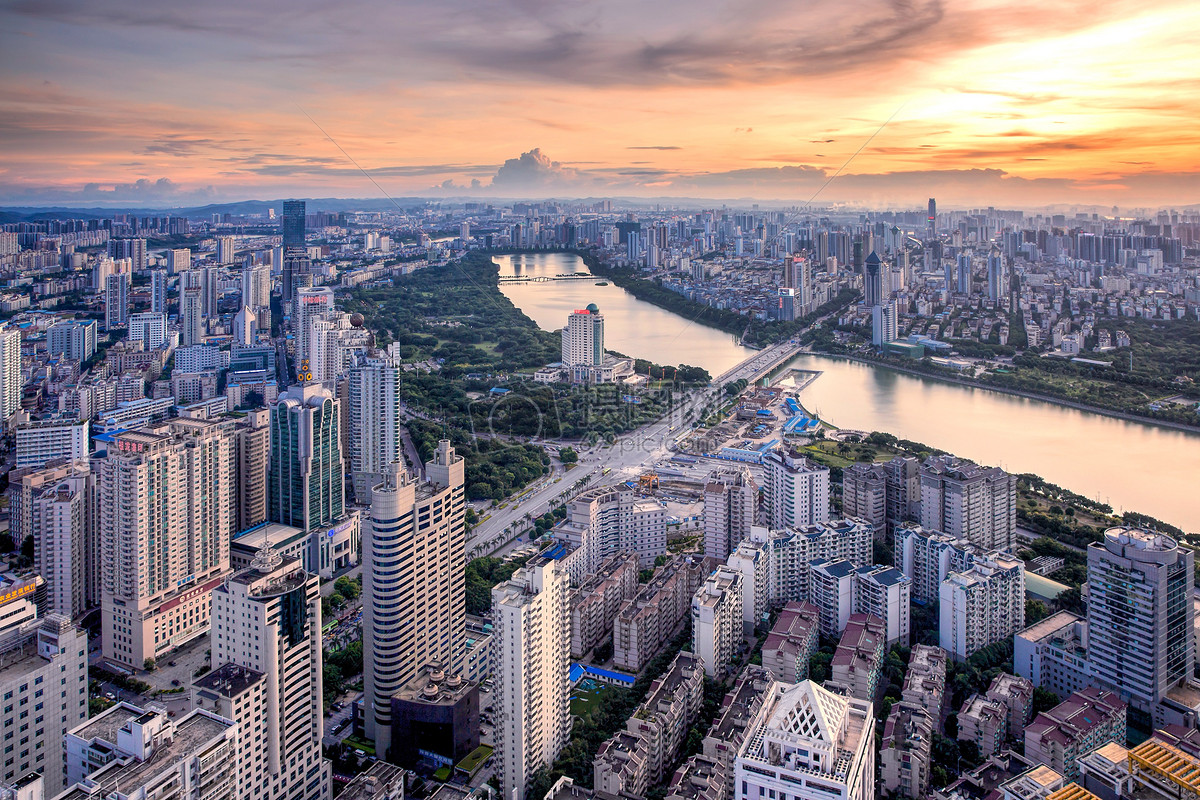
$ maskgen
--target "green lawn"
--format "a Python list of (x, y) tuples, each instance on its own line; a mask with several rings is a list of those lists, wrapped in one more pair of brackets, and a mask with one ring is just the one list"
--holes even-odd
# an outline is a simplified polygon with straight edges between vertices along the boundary
[(595, 688), (591, 691), (584, 689), (582, 685), (576, 686), (572, 691), (570, 706), (570, 712), (573, 716), (582, 717), (588, 716), (598, 704), (601, 696), (606, 690), (605, 686), (597, 683)]
[(343, 740), (348, 747), (361, 750), (370, 755), (375, 755), (375, 748), (373, 742), (350, 735)]
[(479, 768), (493, 753), (493, 748), (485, 745), (481, 745), (469, 754), (457, 765), (457, 769), (464, 771), (469, 775), (473, 775)]

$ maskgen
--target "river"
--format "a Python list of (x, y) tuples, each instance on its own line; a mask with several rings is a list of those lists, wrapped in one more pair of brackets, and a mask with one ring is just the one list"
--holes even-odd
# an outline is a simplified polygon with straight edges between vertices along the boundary
[[(1014, 472), (1031, 472), (1073, 491), (1109, 503), (1115, 509), (1143, 512), (1189, 531), (1200, 529), (1200, 494), (1195, 487), (1200, 471), (1200, 435), (1107, 417), (1038, 401), (917, 377), (882, 368), (815, 355), (803, 355), (791, 362), (794, 367), (821, 371), (822, 375), (800, 393), (804, 406), (839, 427), (887, 432)], [(501, 285), (502, 292), (545, 330), (562, 328), (570, 311), (595, 301), (605, 316), (606, 348), (666, 364), (691, 363), (719, 375), (752, 352), (736, 343), (731, 335), (689, 322), (673, 313), (634, 298), (618, 286), (597, 286), (587, 280)], [(496, 257), (503, 275), (553, 275), (587, 270), (581, 259), (569, 254), (544, 254)]]

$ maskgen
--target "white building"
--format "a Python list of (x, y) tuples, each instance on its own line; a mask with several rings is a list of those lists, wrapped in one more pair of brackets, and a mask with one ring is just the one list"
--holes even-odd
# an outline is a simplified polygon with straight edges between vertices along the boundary
[(21, 332), (16, 326), (4, 325), (0, 330), (0, 419), (6, 421), (20, 408), (23, 386), (21, 350)]
[(96, 350), (97, 328), (95, 320), (64, 320), (51, 325), (47, 330), (47, 350), (50, 355), (62, 354), (68, 358), (84, 362), (91, 358)]
[(509, 580), (492, 589), (494, 630), (492, 673), (494, 682), (496, 772), (501, 783), (501, 800), (524, 800), (525, 790), (535, 769), (552, 763), (569, 739), (571, 725), (569, 709), (570, 693), (569, 673), (570, 637), (569, 581), (567, 575), (559, 571), (555, 561), (538, 557), (530, 561)]
[(64, 785), (62, 746), (63, 734), (88, 717), (87, 635), (63, 615), (52, 613), (42, 619), (26, 622), (14, 631), (5, 632), (0, 647), (0, 692), (5, 697), (0, 721), (5, 739), (14, 749), (5, 753), (0, 779), (8, 784), (32, 771), (42, 772), (47, 790), (57, 793)]
[(701, 660), (706, 675), (721, 680), (733, 664), (733, 660), (744, 640), (742, 602), (742, 573), (728, 566), (722, 564), (709, 576), (692, 597), (691, 607), (692, 627), (692, 650)]
[(181, 293), (179, 317), (181, 328), (180, 343), (184, 346), (198, 345), (203, 342), (206, 330), (206, 322), (203, 310), (203, 289), (198, 286), (184, 286), (181, 278)]
[(765, 544), (768, 556), (768, 604), (775, 605), (809, 599), (809, 563), (816, 561), (848, 561), (856, 565), (870, 564), (872, 554), (873, 526), (861, 520), (853, 519), (841, 519), (789, 529), (775, 530), (757, 526), (751, 528), (749, 537), (752, 542)]
[(405, 464), (400, 427), (401, 423), (400, 370), (385, 357), (362, 357), (349, 374), (349, 407), (350, 467), (355, 497), (361, 502), (370, 502), (371, 488), (381, 482), (390, 465), (396, 463)]
[(875, 800), (875, 749), (873, 708), (869, 702), (834, 694), (808, 680), (795, 685), (772, 683), (766, 700), (750, 720), (735, 762), (734, 792), (730, 800), (757, 800), (774, 796), (777, 800)]
[(106, 658), (128, 667), (141, 668), (148, 659), (156, 659), (209, 630), (209, 593), (228, 572), (234, 493), (233, 478), (234, 446), (231, 431), (218, 423), (179, 418), (157, 427), (117, 434), (99, 466), (102, 620), (103, 653)]
[(110, 331), (114, 328), (126, 325), (129, 314), (129, 298), (130, 276), (128, 272), (107, 275), (105, 282), (105, 295), (104, 306), (106, 331)]
[(575, 310), (568, 318), (568, 322), (562, 331), (562, 364), (569, 370), (577, 366), (584, 366), (588, 367), (601, 365), (604, 360), (604, 319), (595, 304), (590, 304), (584, 309)]
[(322, 757), (323, 718), (322, 619), (318, 576), (305, 571), (301, 562), (264, 548), (250, 567), (229, 577), (212, 592), (211, 662), (216, 668), (197, 682), (193, 693), (199, 709), (208, 709), (237, 722), (238, 728), (235, 799), (250, 800), (329, 800), (332, 791), (330, 763)]
[(197, 345), (180, 347), (175, 350), (175, 362), (174, 369), (179, 372), (192, 373), (223, 369), (229, 366), (231, 356), (229, 351), (224, 351), (217, 347), (208, 345)]
[(757, 499), (757, 487), (748, 469), (744, 466), (722, 468), (711, 473), (706, 479), (704, 490), (704, 556), (724, 561), (740, 542), (749, 536), (756, 519)]
[(571, 575), (573, 583), (581, 583), (598, 569), (602, 562), (614, 553), (635, 553), (643, 567), (650, 567), (657, 557), (667, 553), (667, 511), (658, 501), (638, 497), (633, 490), (622, 484), (617, 486), (587, 490), (568, 503), (568, 518), (552, 532), (555, 537), (582, 551), (582, 556), (578, 562), (578, 574)]
[(1060, 611), (1035, 623), (1014, 635), (1013, 665), (1016, 674), (1029, 680), (1036, 686), (1052, 691), (1062, 699), (1094, 684), (1091, 665), (1088, 660), (1088, 624), (1083, 618), (1066, 611)]
[(153, 350), (163, 345), (167, 339), (167, 314), (160, 312), (140, 312), (130, 315), (127, 340), (141, 342), (145, 350)]
[(904, 648), (909, 645), (911, 634), (910, 614), (912, 581), (894, 566), (870, 565), (857, 568), (855, 576), (855, 612), (873, 615), (882, 619), (886, 627), (886, 646), (899, 642)]
[(1024, 627), (1025, 599), (1025, 574), (1023, 561), (1003, 553), (994, 553), (975, 559), (969, 570), (951, 573), (940, 586), (939, 644), (956, 660), (963, 660), (982, 648), (1013, 636)]
[(1016, 477), (999, 468), (986, 468), (952, 456), (935, 456), (925, 460), (920, 469), (921, 501), (921, 527), (945, 532), (956, 538), (965, 539), (983, 550), (1006, 550), (1013, 545), (1016, 526)]
[(967, 541), (939, 531), (930, 531), (918, 526), (906, 525), (896, 530), (894, 553), (895, 566), (913, 580), (912, 594), (914, 599), (927, 603), (937, 602), (940, 596), (940, 586), (950, 573), (965, 571), (974, 560), (978, 550)]
[(764, 511), (768, 526), (774, 529), (781, 529), (823, 523), (829, 521), (829, 469), (813, 462), (806, 458), (777, 450), (769, 454), (764, 460)]
[(371, 508), (363, 536), (363, 565), (364, 709), (366, 735), (375, 741), (377, 752), (386, 754), (391, 744), (391, 698), (427, 665), (437, 663), (453, 668), (461, 662), (465, 631), (465, 538), (464, 461), (444, 439), (424, 469), (428, 482), (419, 482), (396, 461), (372, 490)]
[(295, 354), (297, 362), (310, 358), (309, 341), (311, 320), (318, 315), (335, 310), (333, 290), (327, 287), (301, 287), (296, 289), (296, 293), (292, 317), (293, 332), (296, 337), (296, 345)]
[(70, 619), (82, 613), (97, 599), (98, 559), (97, 513), (95, 480), (86, 461), (78, 464), (78, 468), (43, 489), (31, 500), (31, 525), (35, 548), (35, 567), (46, 582), (48, 607)]
[(770, 607), (770, 554), (765, 542), (758, 542), (747, 540), (740, 543), (735, 551), (727, 559), (726, 565), (742, 574), (742, 603), (743, 621), (748, 630), (753, 630), (755, 626), (765, 621)]
[(89, 419), (80, 420), (64, 415), (59, 417), (27, 422), (18, 425), (15, 432), (16, 446), (16, 468), (41, 469), (49, 460), (65, 458), (73, 461), (87, 458), (89, 447)]
[(345, 374), (373, 344), (373, 336), (368, 329), (352, 324), (350, 314), (333, 311), (309, 317), (308, 360), (313, 380), (331, 381)]

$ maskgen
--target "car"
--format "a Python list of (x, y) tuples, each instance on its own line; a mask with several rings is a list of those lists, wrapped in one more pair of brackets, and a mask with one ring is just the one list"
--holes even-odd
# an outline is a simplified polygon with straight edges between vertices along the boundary
[(116, 698), (114, 694), (111, 692), (109, 692), (104, 695), (107, 699), (111, 700), (115, 700)]
[(172, 686), (177, 687), (181, 686), (181, 681), (178, 679), (174, 679), (170, 682)]
[(366, 756), (366, 755), (365, 751), (355, 748), (354, 752), (357, 756), (362, 757)]
[(173, 660), (172, 660), (168, 662), (168, 666), (173, 667), (177, 666), (177, 662)]

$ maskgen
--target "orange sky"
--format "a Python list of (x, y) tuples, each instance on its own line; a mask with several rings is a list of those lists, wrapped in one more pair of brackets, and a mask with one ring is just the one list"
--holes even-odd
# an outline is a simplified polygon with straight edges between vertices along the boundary
[(275, 0), (202, 0), (177, 9), (131, 0), (17, 0), (0, 6), (0, 203), (133, 202), (164, 204), (288, 196), (380, 196), (351, 158), (392, 195), (641, 196), (809, 200), (912, 206), (935, 194), (943, 204), (1181, 206), (1200, 200), (1200, 3), (1186, 0), (1146, 3), (1072, 0), (1050, 4), (931, 0), (776, 2), (517, 0), (492, 3)]

